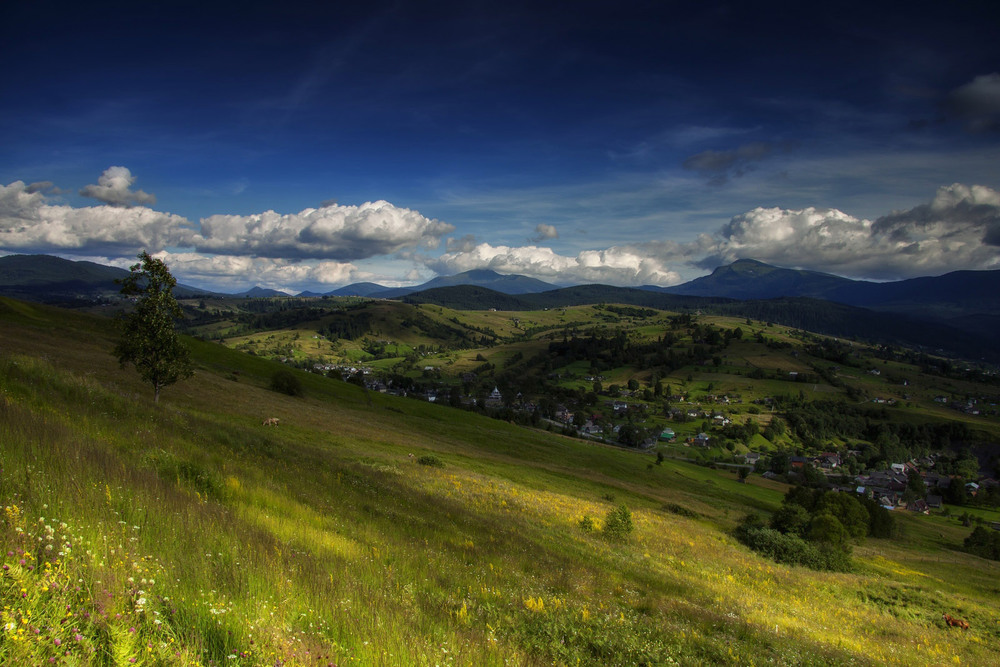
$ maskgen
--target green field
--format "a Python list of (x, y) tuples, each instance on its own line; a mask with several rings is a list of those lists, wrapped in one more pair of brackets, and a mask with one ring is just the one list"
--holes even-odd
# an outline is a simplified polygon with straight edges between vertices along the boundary
[[(774, 564), (742, 547), (729, 533), (748, 508), (766, 513), (777, 508), (787, 486), (753, 476), (743, 485), (734, 473), (644, 454), (572, 439), (437, 405), (368, 392), (350, 384), (302, 372), (303, 399), (268, 390), (277, 363), (209, 342), (190, 340), (197, 371), (192, 379), (165, 389), (158, 405), (132, 371), (120, 369), (111, 354), (115, 334), (109, 320), (0, 299), (0, 538), (2, 545), (0, 664), (61, 664), (340, 665), (997, 664), (1000, 659), (1000, 566), (958, 550), (969, 529), (946, 517), (902, 516), (902, 537), (857, 544), (853, 573), (828, 573)], [(636, 530), (624, 541), (606, 540), (599, 531), (607, 512), (623, 504), (631, 511)], [(944, 612), (969, 620), (969, 631), (950, 629), (941, 621)], [(484, 314), (480, 324), (499, 330), (509, 313)], [(580, 528), (584, 516), (592, 518), (596, 532)], [(277, 428), (260, 425), (268, 416), (281, 419)]]

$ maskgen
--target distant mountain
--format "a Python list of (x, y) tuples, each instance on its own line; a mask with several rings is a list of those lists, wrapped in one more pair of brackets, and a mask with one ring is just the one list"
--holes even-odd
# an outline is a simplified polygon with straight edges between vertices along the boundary
[(484, 288), (505, 294), (514, 295), (537, 293), (555, 289), (555, 285), (521, 275), (504, 275), (491, 270), (484, 269), (468, 271), (450, 276), (441, 276), (433, 279), (421, 285), (407, 288), (397, 288), (369, 294), (369, 296), (381, 298), (399, 298), (407, 295), (432, 289), (459, 286), (472, 286)]
[(751, 300), (797, 297), (815, 298), (874, 310), (911, 316), (917, 319), (943, 322), (968, 330), (985, 331), (1000, 315), (1000, 271), (958, 271), (935, 277), (926, 277), (883, 283), (855, 280), (818, 272), (780, 268), (753, 260), (740, 260), (729, 265), (719, 267), (710, 274), (681, 285), (660, 289), (666, 293)]
[(324, 293), (328, 296), (351, 296), (366, 297), (393, 289), (376, 283), (368, 282), (356, 283), (331, 291)]
[(281, 297), (287, 297), (292, 295), (285, 292), (273, 289), (256, 286), (243, 292), (229, 295), (233, 297), (256, 298)]
[[(47, 255), (11, 255), (0, 258), (0, 293), (16, 298), (53, 303), (62, 303), (113, 297), (118, 295), (121, 286), (115, 282), (129, 275), (127, 270), (86, 261), (74, 261)], [(210, 291), (179, 284), (174, 288), (174, 294), (179, 297), (195, 297), (212, 295)]]
[(824, 273), (775, 267), (755, 260), (744, 259), (715, 269), (711, 274), (677, 286), (662, 288), (666, 293), (700, 296), (723, 297), (743, 300), (754, 299), (767, 299), (781, 297), (802, 297), (823, 298), (855, 281)]
[(412, 304), (429, 303), (459, 310), (526, 310), (531, 309), (531, 304), (521, 297), (474, 285), (457, 285), (453, 286), (433, 288), (405, 295), (400, 298), (403, 302)]

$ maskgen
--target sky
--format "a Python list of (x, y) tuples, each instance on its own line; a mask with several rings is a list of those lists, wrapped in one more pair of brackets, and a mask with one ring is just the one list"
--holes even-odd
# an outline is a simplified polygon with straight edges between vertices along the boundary
[(530, 276), (555, 284), (673, 285), (742, 258), (862, 279), (887, 280), (1000, 267), (1000, 11), (995, 2), (953, 2), (896, 9), (900, 3), (616, 2), (237, 2), (35, 2), (0, 4), (0, 254), (42, 253), (128, 267), (142, 250), (162, 258), (181, 283), (231, 293), (257, 285), (289, 291), (329, 291), (357, 281), (401, 287), (476, 268)]

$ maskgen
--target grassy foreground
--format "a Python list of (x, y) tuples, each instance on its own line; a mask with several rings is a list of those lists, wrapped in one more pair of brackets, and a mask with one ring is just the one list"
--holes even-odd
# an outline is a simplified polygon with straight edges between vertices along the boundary
[[(764, 482), (741, 485), (729, 474), (669, 461), (652, 467), (650, 457), (537, 432), (436, 405), (366, 393), (360, 387), (304, 374), (305, 398), (290, 398), (265, 388), (277, 365), (215, 345), (191, 341), (198, 373), (189, 381), (166, 389), (155, 407), (149, 389), (112, 359), (113, 332), (107, 320), (0, 299), (0, 664), (404, 665), (663, 664), (998, 664), (1000, 567), (954, 550), (968, 530), (924, 517), (902, 517), (904, 538), (893, 542), (871, 541), (855, 549), (858, 572), (838, 575), (776, 565), (749, 552), (727, 534), (745, 509), (775, 510), (784, 488)], [(608, 541), (598, 529), (609, 509), (627, 504), (637, 527), (626, 541)], [(969, 620), (970, 630), (948, 629), (941, 620), (944, 612)], [(592, 517), (598, 531), (581, 530), (583, 516)], [(443, 466), (418, 465), (423, 456), (434, 456)], [(281, 419), (277, 428), (260, 425), (267, 416)]]

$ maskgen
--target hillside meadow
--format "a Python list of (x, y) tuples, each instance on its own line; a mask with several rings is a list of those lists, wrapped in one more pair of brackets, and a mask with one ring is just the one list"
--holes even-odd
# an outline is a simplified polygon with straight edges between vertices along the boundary
[[(562, 437), (438, 405), (367, 392), (352, 384), (301, 373), (304, 398), (290, 397), (267, 389), (278, 364), (192, 338), (195, 377), (164, 390), (158, 406), (133, 372), (120, 369), (110, 353), (116, 333), (105, 319), (0, 298), (0, 607), (0, 664), (374, 665), (993, 664), (1000, 662), (1000, 566), (956, 550), (968, 530), (940, 517), (901, 516), (901, 539), (867, 541), (855, 547), (855, 572), (828, 573), (778, 565), (752, 553), (729, 535), (748, 509), (766, 513), (778, 508), (786, 487), (753, 476), (743, 485), (730, 473), (670, 460), (655, 466), (651, 456)], [(625, 505), (636, 527), (625, 539), (608, 539), (600, 529), (608, 512)], [(967, 632), (945, 626), (943, 612), (969, 620)], [(276, 428), (261, 425), (269, 416), (281, 420)]]

